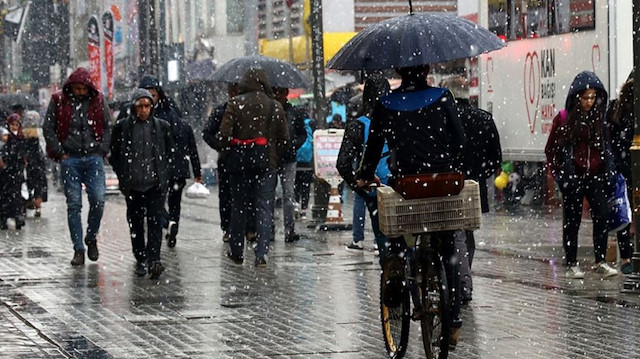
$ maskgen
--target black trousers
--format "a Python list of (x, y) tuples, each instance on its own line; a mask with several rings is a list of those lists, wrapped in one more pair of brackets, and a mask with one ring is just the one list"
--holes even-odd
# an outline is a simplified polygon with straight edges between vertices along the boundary
[(299, 169), (296, 172), (295, 187), (294, 191), (295, 197), (296, 202), (300, 203), (301, 209), (305, 210), (308, 208), (310, 192), (310, 185), (313, 180), (313, 170)]
[(182, 194), (183, 190), (186, 185), (186, 179), (182, 178), (180, 179), (172, 179), (169, 183), (167, 194), (168, 213), (168, 217), (167, 226), (169, 221), (174, 221), (179, 224), (181, 209), (181, 204)]
[[(155, 187), (151, 189), (143, 192), (132, 190), (126, 198), (127, 208), (127, 219), (129, 223), (133, 254), (138, 262), (147, 262), (151, 263), (160, 260), (160, 256), (162, 233), (162, 228), (165, 197), (159, 187)], [(148, 232), (146, 242), (145, 237), (144, 223), (146, 217)]]

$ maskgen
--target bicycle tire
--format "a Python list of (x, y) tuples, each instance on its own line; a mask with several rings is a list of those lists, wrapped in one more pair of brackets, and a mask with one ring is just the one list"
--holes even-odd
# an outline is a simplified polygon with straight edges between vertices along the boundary
[(423, 343), (427, 359), (446, 359), (448, 355), (449, 345), (449, 292), (444, 267), (438, 254), (432, 250), (428, 250), (425, 258), (428, 262), (422, 267), (421, 274), (421, 286), (420, 291), (422, 304), (421, 323)]
[(381, 275), (380, 294), (380, 302), (381, 320), (383, 336), (387, 353), (391, 359), (398, 359), (403, 358), (407, 348), (409, 336), (410, 324), (410, 294), (406, 286), (403, 285), (401, 303), (398, 307), (388, 307), (384, 304), (383, 295), (387, 279), (387, 274), (383, 271)]

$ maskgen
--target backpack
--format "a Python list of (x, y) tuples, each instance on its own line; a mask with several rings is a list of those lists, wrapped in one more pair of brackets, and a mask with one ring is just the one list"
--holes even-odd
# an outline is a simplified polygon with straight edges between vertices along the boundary
[(311, 119), (304, 119), (304, 124), (305, 130), (307, 134), (305, 141), (302, 145), (297, 151), (296, 158), (297, 163), (308, 163), (312, 162), (313, 158), (313, 132), (310, 125)]

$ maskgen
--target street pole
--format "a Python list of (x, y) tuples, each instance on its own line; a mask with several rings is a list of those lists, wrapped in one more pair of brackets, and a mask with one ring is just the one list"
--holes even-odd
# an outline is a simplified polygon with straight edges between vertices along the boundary
[(254, 55), (258, 54), (257, 18), (258, 13), (257, 10), (258, 5), (256, 0), (245, 0), (245, 25), (244, 29), (245, 45), (245, 56)]
[[(326, 128), (326, 103), (325, 96), (324, 63), (323, 36), (322, 0), (311, 0), (311, 34), (312, 64), (314, 117), (317, 128), (322, 129)], [(330, 187), (327, 182), (316, 179), (314, 181), (314, 203), (311, 207), (312, 217), (309, 226), (325, 222), (328, 203), (328, 194)]]
[(640, 39), (640, 0), (633, 0), (633, 50), (634, 78), (633, 95), (634, 117), (635, 132), (631, 148), (632, 170), (632, 184), (633, 224), (635, 229), (634, 240), (634, 251), (632, 255), (632, 261), (633, 273), (625, 277), (622, 292), (640, 293), (640, 132), (636, 129), (640, 129), (640, 70)]

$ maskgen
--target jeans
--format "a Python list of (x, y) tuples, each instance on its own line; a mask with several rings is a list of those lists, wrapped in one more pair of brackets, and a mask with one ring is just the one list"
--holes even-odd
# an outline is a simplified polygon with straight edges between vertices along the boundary
[[(158, 186), (143, 192), (131, 190), (128, 196), (126, 196), (127, 210), (127, 220), (129, 224), (133, 254), (137, 261), (142, 263), (147, 262), (152, 263), (160, 260), (160, 254), (162, 238), (162, 226), (164, 210), (164, 195)], [(146, 216), (148, 236), (145, 244), (145, 237), (144, 222)]]
[(271, 230), (273, 223), (273, 212), (275, 197), (275, 190), (277, 179), (277, 173), (274, 169), (261, 174), (230, 174), (231, 202), (231, 218), (234, 218), (230, 223), (230, 238), (229, 243), (231, 255), (236, 258), (244, 258), (244, 240), (248, 214), (247, 211), (250, 205), (250, 201), (254, 203), (255, 215), (256, 241), (255, 254), (257, 258), (264, 258), (268, 253), (268, 246), (271, 235)]
[(455, 244), (457, 256), (459, 260), (459, 274), (462, 293), (461, 292), (462, 298), (466, 298), (468, 299), (472, 297), (473, 285), (471, 274), (471, 266), (475, 249), (475, 243), (473, 231), (460, 230), (454, 233), (455, 239)]
[(377, 201), (377, 197), (373, 196), (362, 196), (358, 194), (354, 194), (353, 225), (353, 241), (357, 243), (364, 240), (365, 210), (368, 210), (375, 241), (380, 255), (380, 263), (382, 264), (385, 258), (387, 238), (380, 230), (379, 223)]
[(586, 178), (580, 178), (573, 184), (562, 192), (563, 196), (563, 242), (567, 264), (569, 266), (577, 265), (578, 233), (581, 221), (583, 205), (583, 200), (586, 196), (590, 206), (591, 215), (593, 222), (593, 241), (595, 261), (596, 264), (605, 261), (608, 233), (608, 218), (607, 197), (608, 189), (607, 180), (601, 177), (590, 177)]
[(279, 167), (277, 172), (281, 182), (282, 186), (283, 212), (285, 232), (293, 232), (295, 225), (294, 217), (295, 211), (295, 195), (294, 190), (296, 174), (296, 162), (284, 163)]
[(103, 158), (98, 156), (87, 156), (83, 157), (68, 157), (60, 162), (61, 175), (67, 206), (68, 224), (75, 252), (76, 251), (85, 251), (85, 247), (82, 239), (83, 233), (81, 220), (82, 202), (82, 184), (85, 185), (90, 207), (88, 217), (86, 238), (91, 241), (97, 239), (104, 208), (105, 195), (106, 187), (105, 183), (104, 162)]

